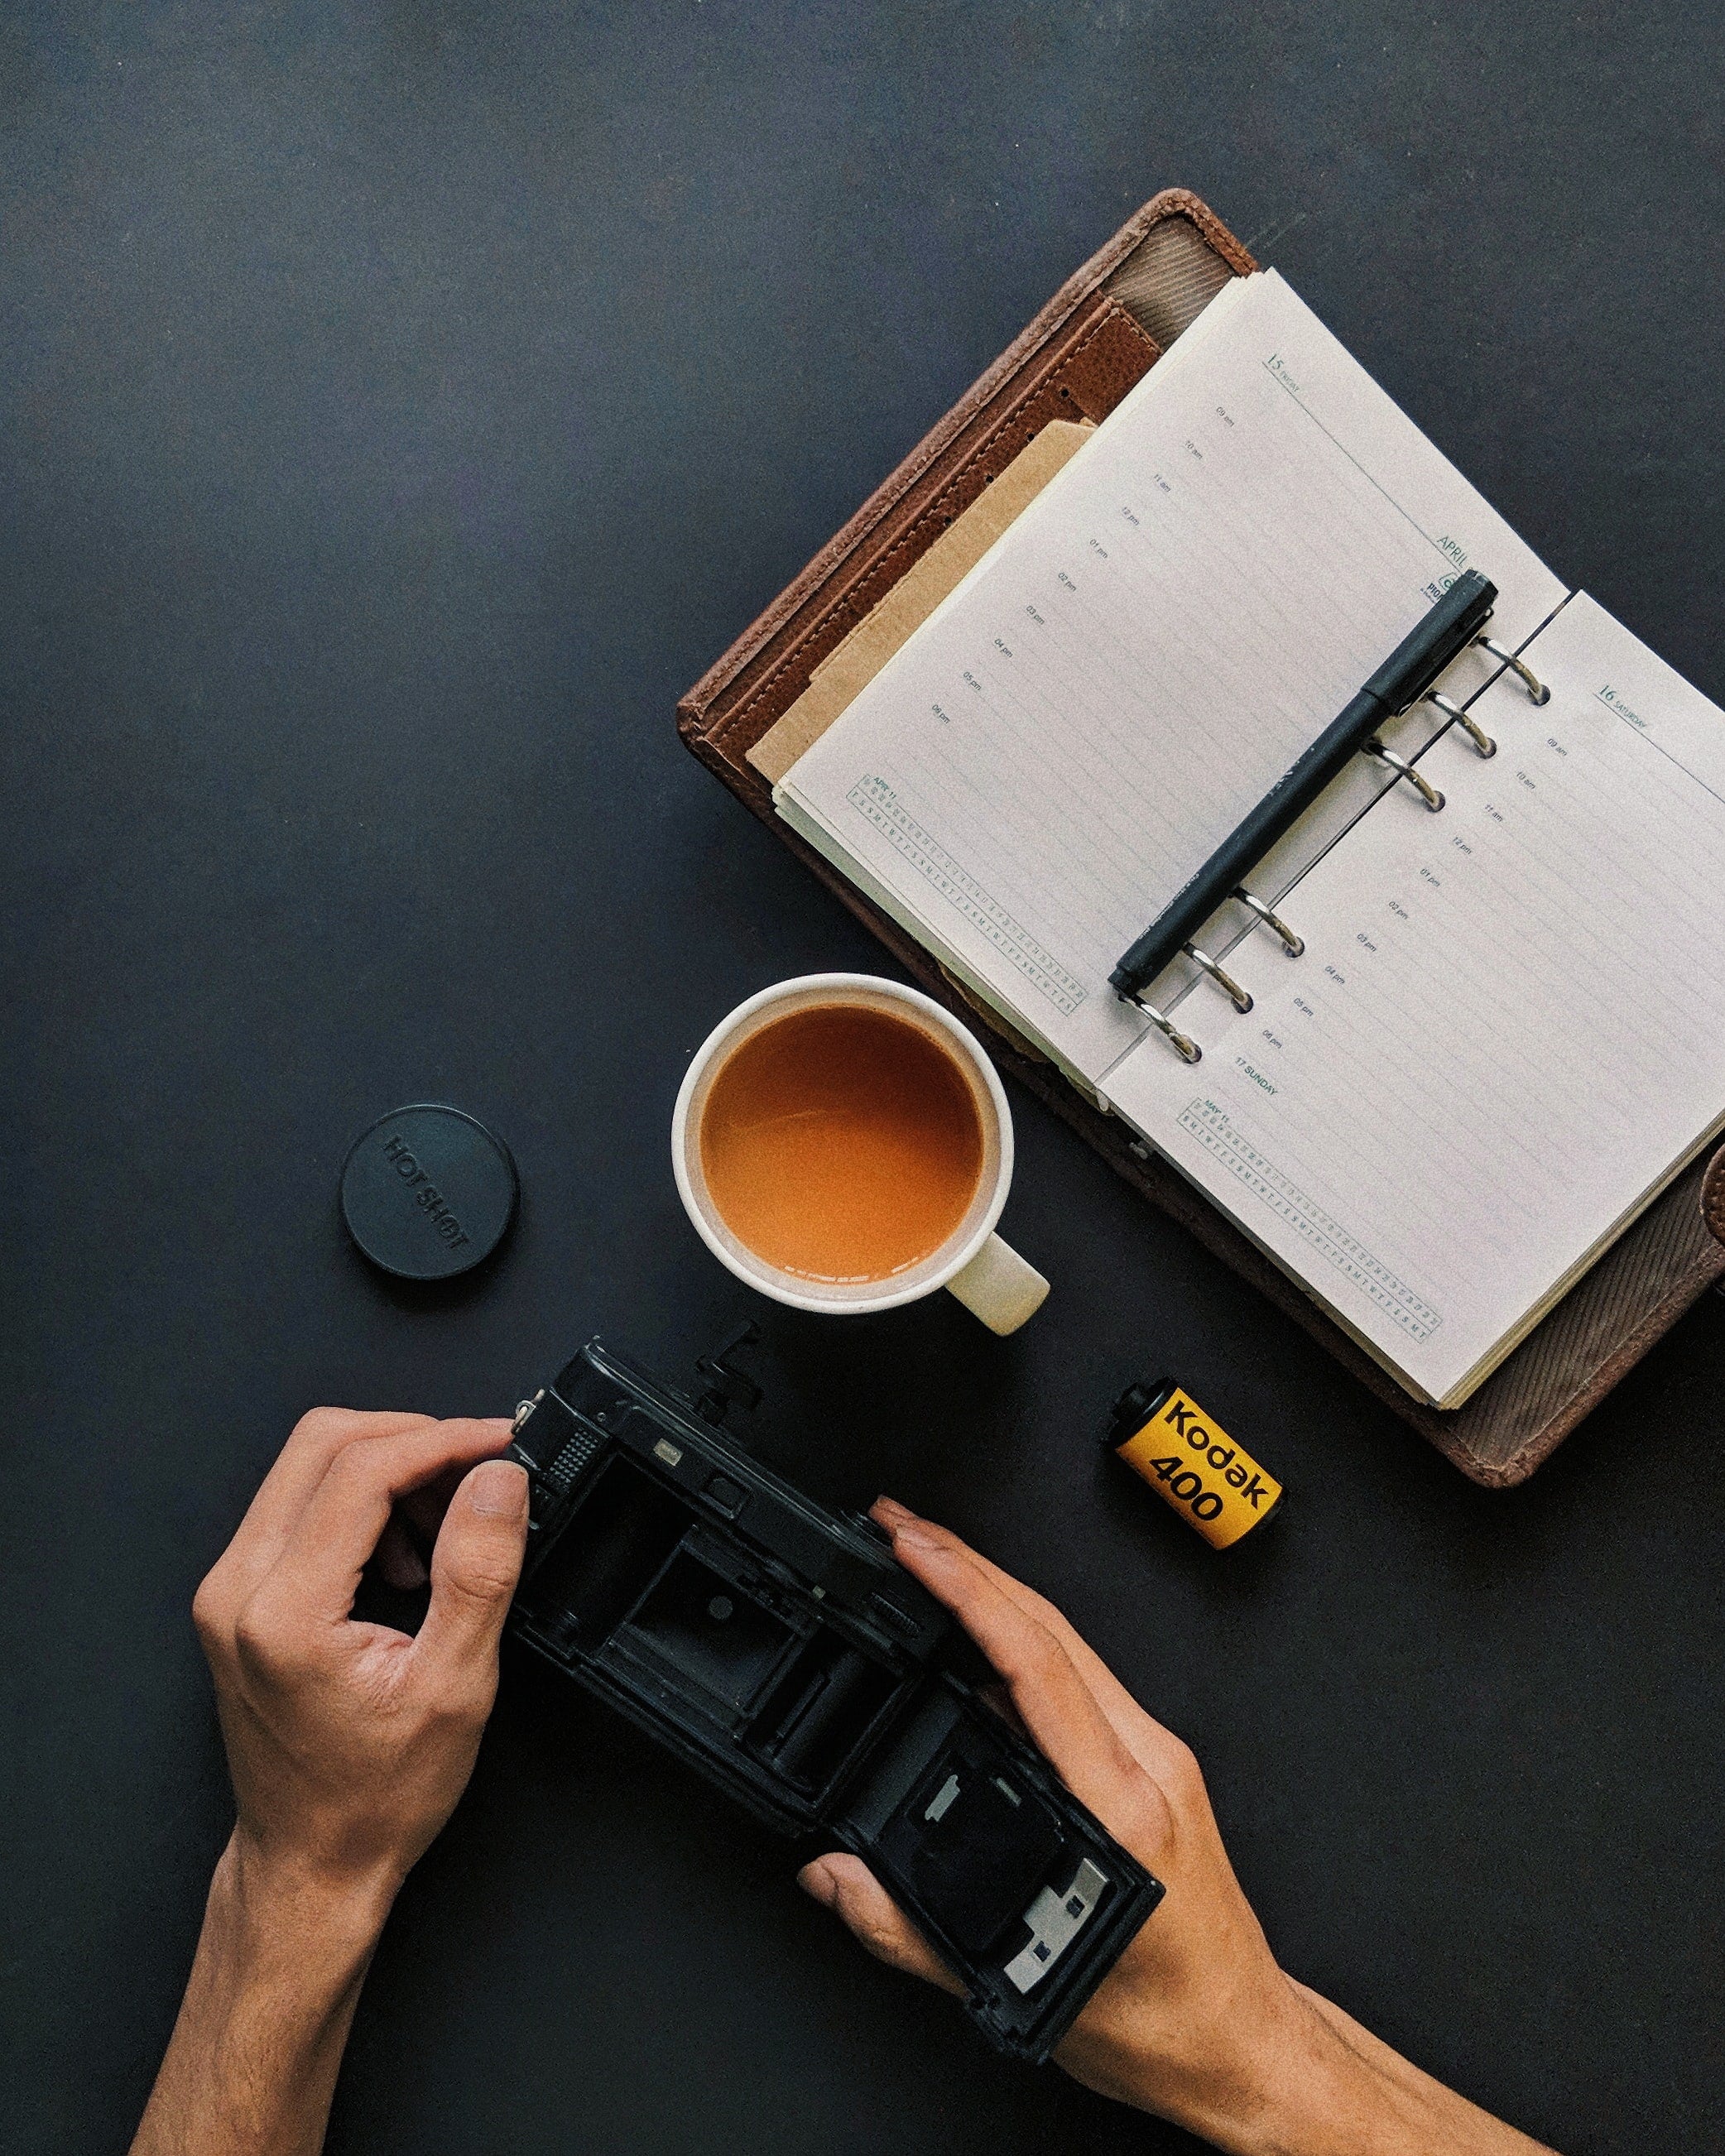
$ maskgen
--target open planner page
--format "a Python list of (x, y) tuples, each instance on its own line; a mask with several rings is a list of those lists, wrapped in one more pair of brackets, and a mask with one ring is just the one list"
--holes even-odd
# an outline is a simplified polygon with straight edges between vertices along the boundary
[(1255, 1004), (1243, 1015), (1221, 1000), (1191, 1022), (1204, 1060), (1188, 1067), (1158, 1039), (1134, 1050), (1110, 1080), (1119, 1110), (1413, 1388), (1440, 1405), (1455, 1404), (1725, 1120), (1725, 942), (1713, 927), (1725, 874), (1725, 716), (1586, 597), (1575, 597), (1525, 654), (1552, 694), (1541, 707), (1503, 675), (1471, 707), (1499, 750), (1486, 761), (1454, 736), (1423, 762), (1446, 796), (1443, 811), (1430, 814), (1405, 785), (1377, 804), (1291, 893), (1284, 908), (1307, 947), (1291, 961), (1266, 937), (1241, 947), (1231, 965)]
[[(1517, 644), (1562, 602), (1562, 586), (1272, 272), (1228, 286), (786, 777), (778, 796), (786, 814), (966, 973), (1080, 1073), (1097, 1081), (1147, 1024), (1106, 985), (1122, 952), (1358, 689), (1461, 567), (1479, 567), (1500, 588), (1494, 634)], [(1490, 662), (1471, 652), (1446, 685), (1465, 697), (1488, 677)]]

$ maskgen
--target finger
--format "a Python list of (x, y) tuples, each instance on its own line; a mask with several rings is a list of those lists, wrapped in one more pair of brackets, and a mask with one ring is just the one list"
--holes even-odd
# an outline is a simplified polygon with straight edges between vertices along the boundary
[(401, 1508), (393, 1512), (379, 1539), (373, 1560), (378, 1573), (389, 1587), (401, 1592), (413, 1592), (424, 1586), (429, 1578), (429, 1570), (413, 1543), (403, 1522)]
[(431, 1425), (433, 1418), (418, 1414), (319, 1408), (301, 1417), (258, 1490), (221, 1562), (241, 1591), (258, 1583), (278, 1560), (307, 1502), (338, 1454), (353, 1442), (393, 1435)]
[(1005, 1688), (998, 1682), (991, 1682), (979, 1688), (978, 1696), (986, 1706), (1019, 1736), (1027, 1735), (1024, 1726)]
[(526, 1472), (515, 1462), (491, 1460), (473, 1469), (451, 1501), (432, 1555), (432, 1601), (415, 1644), (415, 1661), (447, 1682), (465, 1673), (484, 1690), (487, 1707), (495, 1676), (498, 1641), (521, 1569), (527, 1531), (528, 1492)]
[(1112, 1815), (1124, 1821), (1138, 1797), (1138, 1765), (1111, 1722), (1102, 1712), (1059, 1639), (993, 1580), (958, 1540), (926, 1522), (909, 1518), (891, 1527), (895, 1556), (957, 1617), (998, 1672), (1027, 1732), (1076, 1794), (1106, 1820)]
[(866, 1950), (886, 1964), (962, 1997), (965, 1990), (857, 1856), (835, 1852), (814, 1861), (798, 1874), (798, 1882), (811, 1897), (837, 1914)]
[[(418, 1588), (429, 1583), (430, 1556), (451, 1499), (469, 1471), (464, 1464), (438, 1475), (428, 1483), (403, 1496), (393, 1507), (389, 1524), (378, 1544), (376, 1561), (393, 1585)], [(393, 1559), (400, 1553), (399, 1573)]]
[(1186, 1750), (1182, 1740), (1147, 1712), (1053, 1604), (980, 1554), (950, 1532), (924, 1520), (896, 1501), (882, 1496), (870, 1511), (890, 1533), (906, 1524), (915, 1524), (960, 1552), (1023, 1610), (1047, 1630), (1062, 1646), (1101, 1712), (1134, 1756), (1152, 1773), (1166, 1773)]
[(467, 1471), (465, 1466), (458, 1466), (436, 1476), (405, 1496), (398, 1508), (397, 1518), (403, 1520), (411, 1532), (423, 1538), (420, 1547), (428, 1556), (439, 1532), (448, 1507)]
[(302, 1511), (268, 1582), (270, 1590), (291, 1597), (300, 1609), (326, 1621), (341, 1621), (349, 1614), (362, 1568), (378, 1543), (397, 1500), (451, 1466), (470, 1466), (499, 1452), (507, 1442), (508, 1425), (495, 1420), (450, 1419), (388, 1435), (357, 1439), (336, 1454)]

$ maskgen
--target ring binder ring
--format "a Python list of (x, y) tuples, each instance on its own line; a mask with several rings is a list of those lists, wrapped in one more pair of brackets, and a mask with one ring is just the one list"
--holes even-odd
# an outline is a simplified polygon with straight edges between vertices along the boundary
[(1416, 788), (1430, 813), (1436, 813), (1445, 807), (1445, 797), (1409, 762), (1389, 750), (1374, 737), (1365, 744), (1365, 752), (1377, 757), (1392, 768), (1399, 778), (1406, 780)]
[[(1486, 624), (1497, 588), (1477, 571), (1464, 571), (1329, 724), (1307, 746), (1122, 955), (1108, 976), (1110, 988), (1127, 1001), (1152, 984), (1235, 889), (1241, 874), (1251, 874), (1299, 816), (1362, 747), (1378, 746), (1374, 731), (1414, 706)], [(1387, 759), (1414, 783), (1430, 808), (1441, 808), (1444, 798), (1396, 757)]]
[(1287, 956), (1296, 958), (1304, 953), (1305, 942), (1269, 906), (1245, 887), (1236, 887), (1234, 895), (1245, 905), (1262, 923), (1271, 928), (1280, 938)]
[(1440, 691), (1428, 691), (1425, 700), (1430, 702), (1454, 722), (1460, 725), (1467, 734), (1478, 754), (1484, 758), (1496, 755), (1497, 743), (1482, 730), (1466, 710)]
[(1542, 682), (1522, 659), (1486, 635), (1481, 634), (1475, 638), (1474, 642), (1501, 661), (1518, 676), (1533, 703), (1541, 706), (1549, 701), (1550, 692), (1548, 686)]
[(1134, 995), (1125, 998), (1139, 1009), (1167, 1039), (1189, 1065), (1194, 1065), (1202, 1060), (1202, 1050), (1195, 1042), (1178, 1029), (1168, 1018), (1140, 996)]
[(1250, 993), (1229, 975), (1210, 955), (1192, 944), (1184, 946), (1186, 954), (1227, 993), (1237, 1011), (1243, 1014), (1252, 1009), (1254, 1000)]

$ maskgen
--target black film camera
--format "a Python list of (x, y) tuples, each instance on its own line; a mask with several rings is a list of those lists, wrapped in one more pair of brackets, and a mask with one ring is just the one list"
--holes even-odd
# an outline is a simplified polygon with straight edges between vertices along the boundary
[(721, 1356), (700, 1366), (711, 1384), (698, 1402), (682, 1397), (592, 1341), (517, 1416), (511, 1454), (530, 1471), (531, 1533), (513, 1632), (782, 1832), (823, 1835), (863, 1858), (968, 1989), (970, 2013), (998, 2048), (1041, 2062), (1160, 1899), (1163, 1888), (1066, 1789), (1040, 1754), (978, 1698), (979, 1658), (943, 1609), (899, 1565), (871, 1522), (829, 1513), (748, 1456), (719, 1426), (728, 1407), (759, 1393)]

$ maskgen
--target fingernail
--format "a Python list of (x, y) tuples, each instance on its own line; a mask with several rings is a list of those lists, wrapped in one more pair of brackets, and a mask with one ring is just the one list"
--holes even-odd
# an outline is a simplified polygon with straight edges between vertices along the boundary
[(470, 1505), (475, 1514), (518, 1518), (526, 1512), (527, 1502), (527, 1479), (524, 1470), (516, 1463), (501, 1460), (485, 1462), (474, 1471), (470, 1484)]
[(904, 1546), (928, 1553), (943, 1553), (946, 1546), (933, 1530), (912, 1517), (909, 1523), (901, 1525), (895, 1523), (891, 1530), (894, 1547)]
[(884, 1514), (889, 1522), (894, 1522), (912, 1519), (916, 1517), (910, 1510), (897, 1501), (883, 1494), (877, 1497), (871, 1509), (877, 1514)]
[(824, 1907), (832, 1908), (836, 1899), (836, 1881), (823, 1862), (815, 1861), (803, 1867), (798, 1876), (798, 1882), (803, 1891)]

